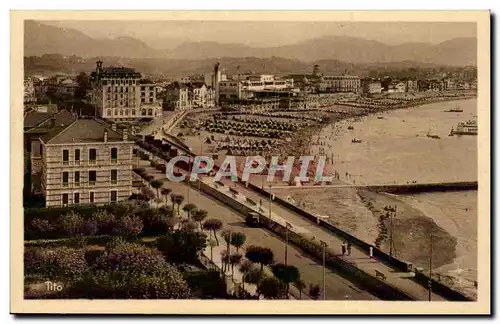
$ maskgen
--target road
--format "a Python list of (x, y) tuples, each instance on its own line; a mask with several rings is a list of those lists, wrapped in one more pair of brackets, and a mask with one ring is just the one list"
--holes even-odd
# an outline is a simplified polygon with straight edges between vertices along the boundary
[[(183, 183), (170, 182), (165, 180), (164, 186), (171, 189), (173, 193), (183, 195), (185, 205), (188, 201), (208, 211), (208, 218), (217, 218), (224, 222), (224, 228), (228, 228), (234, 231), (243, 232), (247, 238), (244, 247), (251, 245), (256, 245), (268, 247), (272, 249), (274, 253), (276, 261), (284, 263), (285, 245), (282, 239), (267, 230), (260, 228), (251, 228), (247, 226), (244, 221), (244, 216), (231, 209), (223, 204), (204, 194), (200, 194), (192, 188), (188, 191), (188, 187)], [(326, 275), (326, 299), (331, 300), (377, 300), (378, 298), (366, 291), (356, 286), (352, 283), (327, 268)], [(314, 260), (295, 247), (288, 245), (288, 264), (296, 266), (300, 270), (302, 279), (308, 284), (317, 284), (322, 285), (323, 267)], [(165, 179), (165, 175), (153, 168), (149, 167), (147, 162), (141, 160), (141, 166), (145, 168), (148, 173), (158, 178)]]

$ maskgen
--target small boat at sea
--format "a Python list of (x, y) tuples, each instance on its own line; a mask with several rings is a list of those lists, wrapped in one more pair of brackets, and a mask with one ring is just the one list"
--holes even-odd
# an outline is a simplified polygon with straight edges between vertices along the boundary
[(382, 116), (378, 116), (377, 119), (384, 119), (386, 118)]
[(431, 134), (429, 131), (427, 134), (428, 139), (429, 138), (436, 139), (440, 139), (440, 136), (439, 136), (435, 134)]
[(354, 138), (353, 140), (352, 138), (352, 143), (362, 143), (362, 140)]
[(463, 109), (460, 108), (460, 106), (457, 106), (457, 107), (453, 109), (446, 110), (443, 112), (463, 112)]
[(348, 126), (347, 130), (348, 129), (349, 130), (353, 130), (354, 128), (352, 125)]

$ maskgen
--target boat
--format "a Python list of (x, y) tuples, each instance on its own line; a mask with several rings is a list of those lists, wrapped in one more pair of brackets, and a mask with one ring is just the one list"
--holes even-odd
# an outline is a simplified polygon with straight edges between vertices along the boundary
[(440, 139), (440, 136), (439, 136), (435, 134), (430, 134), (430, 132), (428, 132), (427, 135), (428, 138), (436, 139)]
[(377, 119), (386, 119), (382, 116), (378, 116)]
[(457, 106), (457, 107), (453, 109), (446, 110), (443, 112), (463, 112), (463, 109), (460, 108), (460, 106)]
[(362, 143), (362, 140), (354, 138), (353, 140), (352, 138), (352, 143)]
[(354, 128), (354, 127), (350, 125), (350, 127), (349, 125), (347, 129), (349, 130), (353, 130)]
[(478, 135), (478, 128), (477, 121), (475, 120), (469, 120), (467, 121), (458, 123), (456, 130), (453, 130), (453, 135)]

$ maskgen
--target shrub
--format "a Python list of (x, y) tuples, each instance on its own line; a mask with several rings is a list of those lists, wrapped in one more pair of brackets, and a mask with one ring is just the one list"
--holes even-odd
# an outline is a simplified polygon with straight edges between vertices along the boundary
[(205, 234), (185, 229), (178, 230), (161, 237), (156, 240), (156, 247), (164, 254), (166, 259), (175, 263), (197, 263), (198, 257), (198, 253), (206, 247), (207, 238)]
[(116, 224), (116, 221), (114, 215), (109, 213), (104, 210), (100, 210), (93, 215), (92, 218), (96, 223), (98, 230), (98, 234), (101, 235), (107, 235), (112, 234)]
[(139, 217), (135, 216), (129, 216), (127, 215), (118, 220), (115, 227), (113, 231), (116, 235), (120, 235), (129, 238), (137, 237), (142, 231), (143, 227), (143, 222)]
[(69, 236), (73, 236), (78, 235), (83, 233), (83, 229), (84, 221), (82, 217), (78, 214), (74, 212), (70, 212), (66, 214), (61, 216), (59, 221), (61, 228), (62, 231)]
[(264, 296), (267, 299), (277, 299), (284, 298), (286, 295), (284, 287), (282, 283), (273, 277), (265, 277), (259, 281), (257, 289), (257, 293)]
[(47, 280), (54, 281), (60, 279), (68, 279), (72, 280), (80, 278), (89, 269), (85, 259), (84, 251), (81, 249), (75, 249), (64, 247), (60, 247), (52, 249), (32, 248), (26, 248), (24, 256), (25, 270), (25, 274), (35, 275), (39, 277), (43, 277)]

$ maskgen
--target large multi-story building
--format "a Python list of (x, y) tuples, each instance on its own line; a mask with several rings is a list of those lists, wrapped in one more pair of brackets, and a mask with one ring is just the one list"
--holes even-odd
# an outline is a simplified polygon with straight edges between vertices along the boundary
[(248, 99), (265, 96), (266, 92), (271, 98), (274, 92), (278, 92), (291, 91), (294, 86), (294, 81), (292, 78), (282, 79), (278, 78), (273, 75), (246, 75), (244, 76), (240, 76), (235, 80), (231, 80), (221, 81), (219, 84), (219, 93), (221, 98), (228, 99)]
[(91, 73), (92, 79), (91, 101), (96, 108), (96, 114), (102, 118), (107, 120), (120, 121), (131, 121), (144, 118), (151, 119), (157, 118), (162, 116), (162, 105), (156, 97), (156, 89), (154, 84), (150, 84), (141, 80), (141, 74), (131, 68), (117, 67), (102, 67), (102, 62), (98, 60), (96, 71)]
[(383, 88), (382, 87), (381, 82), (380, 80), (376, 80), (366, 79), (362, 81), (362, 92), (365, 94), (374, 94), (381, 93)]
[(326, 91), (329, 92), (347, 92), (358, 93), (361, 88), (361, 82), (359, 77), (346, 74), (338, 76), (323, 76), (323, 82), (325, 83)]
[(203, 82), (197, 82), (185, 84), (175, 82), (165, 87), (165, 94), (164, 105), (167, 110), (179, 110), (215, 107), (215, 88), (209, 87)]
[(132, 153), (134, 142), (128, 139), (128, 134), (126, 128), (121, 135), (116, 130), (115, 126), (109, 127), (106, 123), (93, 119), (77, 119), (68, 125), (54, 127), (46, 134), (40, 137), (40, 154), (42, 162), (41, 183), (42, 192), (47, 207), (93, 203), (98, 204), (103, 204), (127, 200), (132, 192)]

